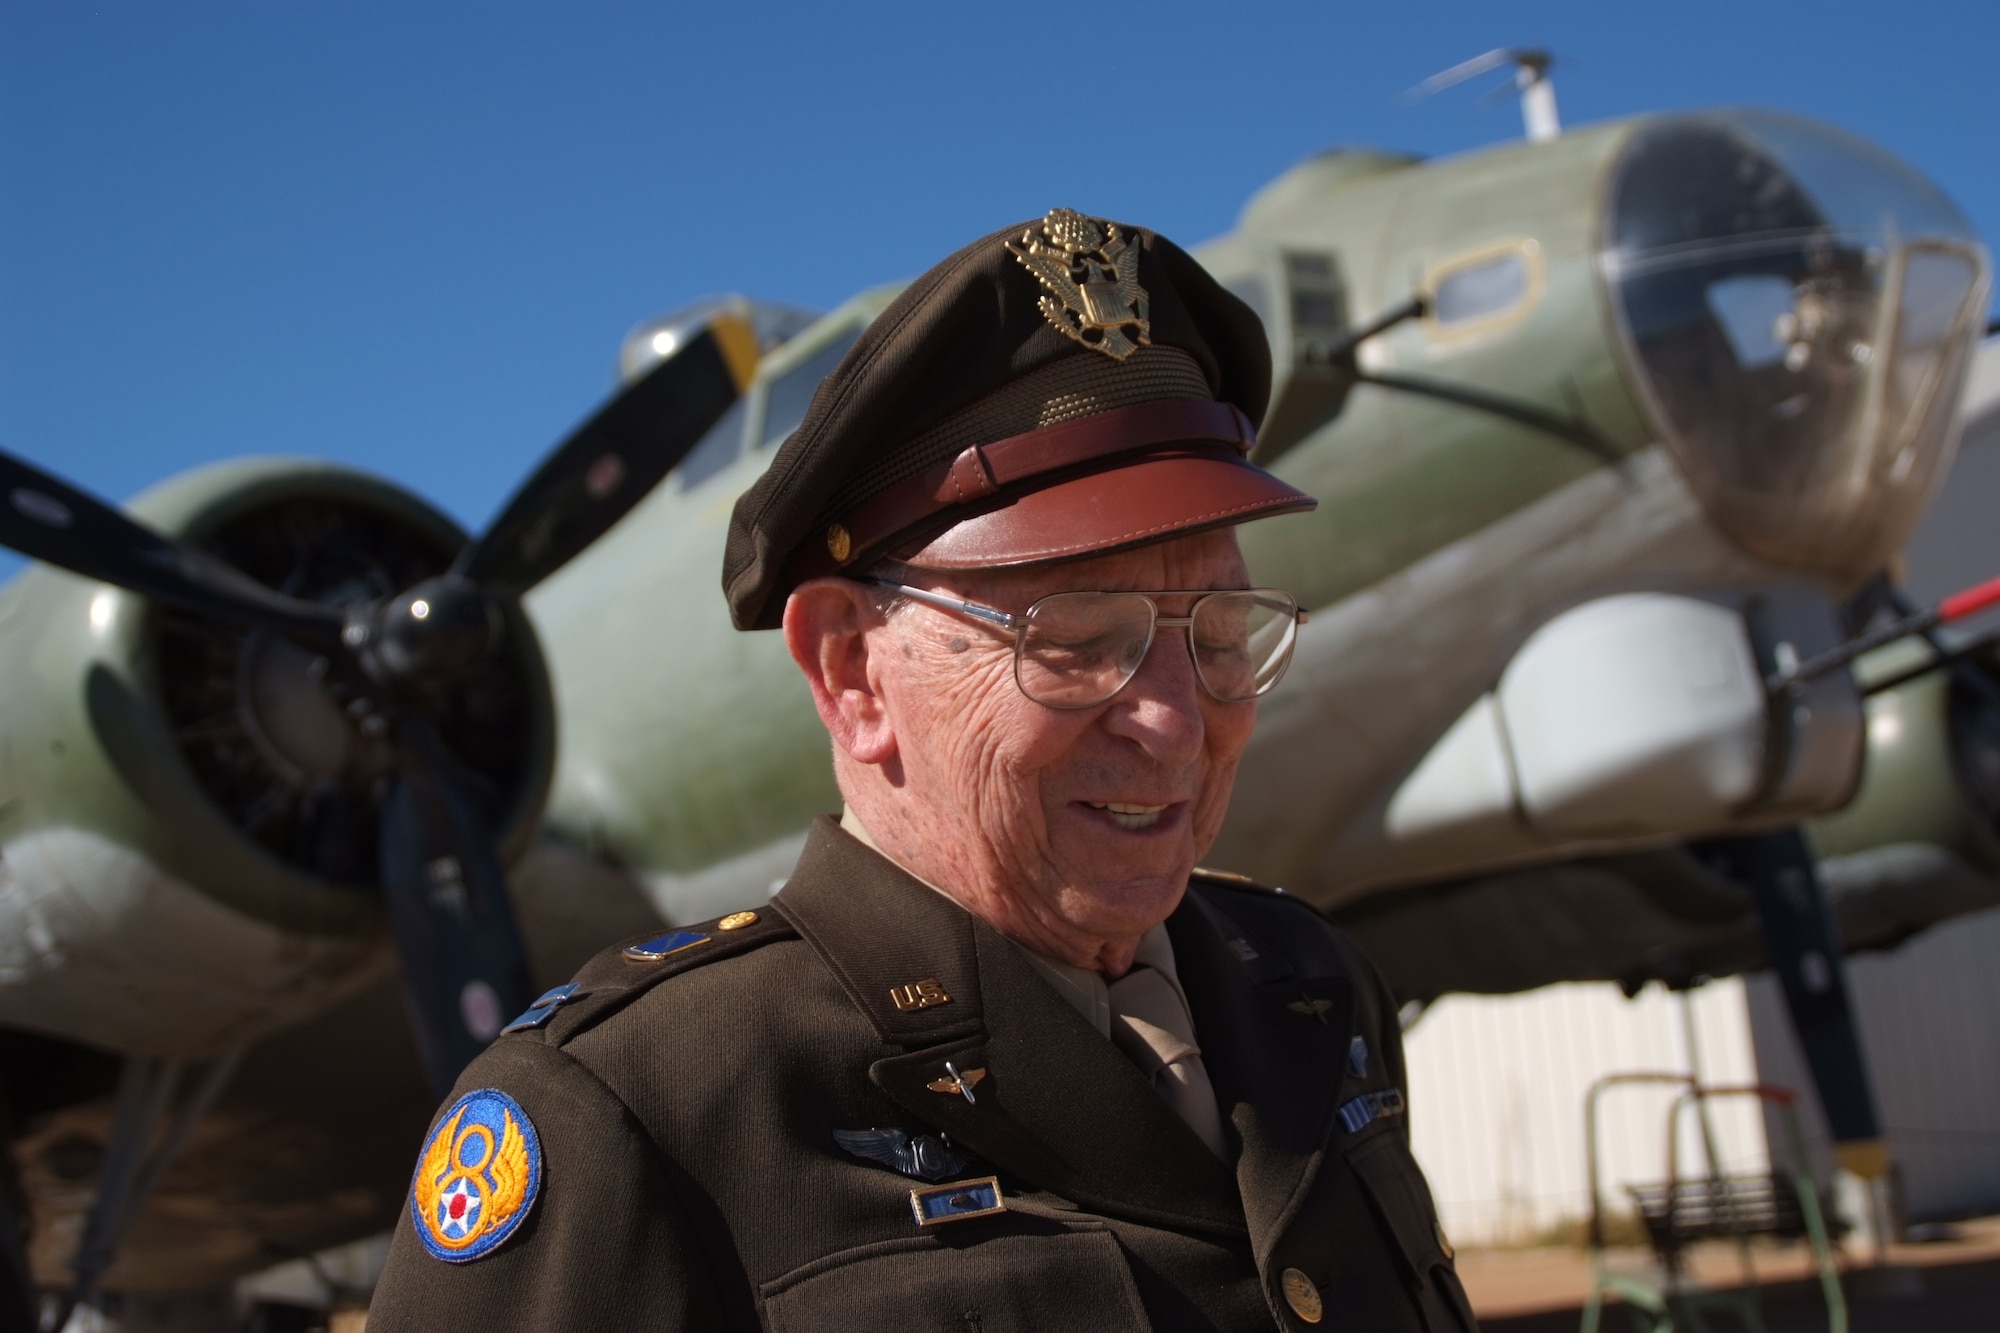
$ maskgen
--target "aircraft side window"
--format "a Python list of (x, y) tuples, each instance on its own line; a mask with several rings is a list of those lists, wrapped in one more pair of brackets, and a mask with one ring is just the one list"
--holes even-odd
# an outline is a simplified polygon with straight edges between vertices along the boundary
[(813, 395), (822, 380), (833, 370), (859, 337), (863, 328), (856, 325), (769, 383), (760, 448), (771, 448), (781, 443), (803, 420)]
[(1333, 257), (1325, 254), (1287, 253), (1284, 259), (1290, 302), (1290, 312), (1295, 340), (1333, 342), (1346, 332), (1346, 294)]
[(728, 467), (741, 453), (746, 397), (738, 398), (685, 457), (675, 472), (679, 487), (685, 493)]
[(1488, 330), (1523, 318), (1539, 298), (1542, 282), (1539, 247), (1531, 240), (1513, 240), (1447, 261), (1434, 270), (1427, 285), (1430, 299), (1425, 321), (1435, 335), (1455, 335)]

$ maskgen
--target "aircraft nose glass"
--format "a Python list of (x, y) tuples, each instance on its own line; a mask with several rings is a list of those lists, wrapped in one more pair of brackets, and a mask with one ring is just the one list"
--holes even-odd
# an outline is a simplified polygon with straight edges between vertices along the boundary
[(1607, 204), (1604, 265), (1632, 369), (1671, 451), (1720, 526), (1745, 547), (1768, 558), (1855, 574), (1877, 569), (1906, 538), (1948, 453), (1955, 407), (1974, 343), (1987, 280), (1986, 261), (1967, 224), (1930, 184), (1887, 154), (1823, 126), (1766, 112), (1665, 120), (1634, 135), (1613, 175)]

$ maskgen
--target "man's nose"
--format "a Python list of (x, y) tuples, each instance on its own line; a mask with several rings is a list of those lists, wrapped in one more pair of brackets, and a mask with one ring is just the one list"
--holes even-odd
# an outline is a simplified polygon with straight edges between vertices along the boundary
[(1200, 751), (1205, 731), (1202, 688), (1194, 668), (1185, 627), (1161, 627), (1138, 671), (1113, 701), (1105, 723), (1114, 733), (1135, 740), (1156, 761), (1169, 764), (1190, 762)]

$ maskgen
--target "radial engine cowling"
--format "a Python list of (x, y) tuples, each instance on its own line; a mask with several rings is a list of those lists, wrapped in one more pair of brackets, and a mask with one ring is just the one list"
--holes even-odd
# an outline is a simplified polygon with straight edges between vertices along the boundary
[[(305, 1019), (394, 966), (377, 872), (377, 824), (393, 762), (381, 719), (311, 652), (276, 637), (153, 607), (136, 595), (37, 565), (0, 592), (0, 1022), (125, 1052), (198, 1059)], [(138, 498), (130, 508), (154, 527), (214, 553), (288, 595), (338, 605), (391, 594), (444, 569), (467, 539), (442, 513), (382, 481), (330, 465), (273, 459), (230, 462), (183, 475)], [(524, 614), (505, 603), (502, 647), (437, 713), (440, 737), (466, 774), (509, 862), (525, 848), (539, 816), (553, 762), (554, 714), (544, 660)]]

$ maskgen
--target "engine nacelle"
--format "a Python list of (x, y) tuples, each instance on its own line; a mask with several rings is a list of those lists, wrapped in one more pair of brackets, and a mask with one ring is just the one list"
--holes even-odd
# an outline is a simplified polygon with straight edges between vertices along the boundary
[[(289, 641), (153, 606), (135, 594), (37, 565), (0, 592), (0, 1022), (138, 1055), (201, 1058), (306, 1019), (379, 976), (394, 963), (376, 870), (375, 830), (393, 759), (366, 710), (348, 705), (323, 661)], [(157, 529), (208, 550), (288, 595), (338, 604), (392, 593), (447, 567), (466, 536), (434, 508), (383, 481), (327, 464), (260, 458), (210, 466), (171, 480), (134, 501), (131, 510)], [(444, 746), (488, 786), (480, 793), (510, 863), (533, 837), (553, 765), (554, 721), (547, 671), (532, 628), (517, 606), (506, 607), (502, 649), (439, 715)]]
[[(1838, 813), (1812, 825), (1814, 849), (1824, 858), (1852, 857), (1885, 849), (1920, 846), (1951, 854), (1970, 872), (1989, 880), (2000, 879), (2000, 693), (1994, 672), (2000, 662), (1989, 649), (1978, 661), (1953, 669), (1935, 671), (1873, 694), (1867, 700), (1868, 764), (1855, 800)], [(1856, 674), (1867, 683), (1929, 663), (1932, 650), (1920, 642), (1905, 641), (1869, 654), (1856, 664)]]

